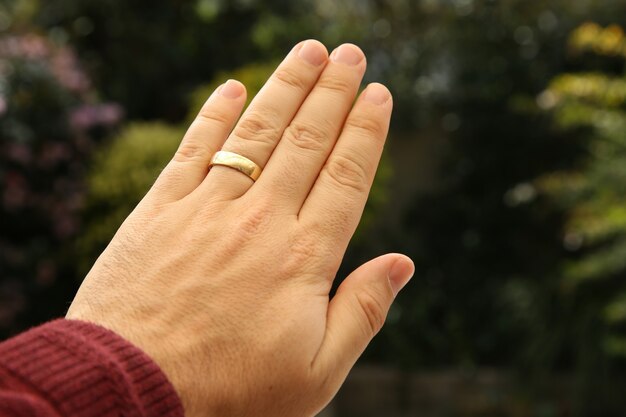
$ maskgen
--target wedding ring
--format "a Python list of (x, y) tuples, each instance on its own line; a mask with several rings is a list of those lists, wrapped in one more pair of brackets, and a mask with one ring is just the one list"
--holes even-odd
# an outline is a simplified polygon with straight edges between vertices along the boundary
[(242, 172), (254, 181), (258, 179), (262, 170), (257, 164), (245, 157), (235, 153), (226, 151), (217, 151), (211, 159), (209, 167), (216, 165), (226, 166)]

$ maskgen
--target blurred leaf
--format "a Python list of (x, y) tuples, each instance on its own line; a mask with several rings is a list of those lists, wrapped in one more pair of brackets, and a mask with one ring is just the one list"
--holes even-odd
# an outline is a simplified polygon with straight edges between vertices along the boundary
[(626, 41), (623, 29), (617, 25), (611, 25), (604, 28), (593, 22), (589, 22), (581, 26), (574, 31), (570, 38), (570, 46), (575, 52), (590, 51), (602, 55), (617, 55), (626, 56)]
[(276, 67), (278, 63), (264, 63), (262, 64), (251, 64), (235, 71), (223, 72), (218, 73), (213, 82), (197, 87), (190, 96), (190, 105), (186, 120), (186, 124), (191, 124), (210, 95), (223, 83), (230, 79), (234, 79), (240, 81), (245, 85), (247, 92), (247, 96), (246, 107), (263, 86)]
[(558, 97), (582, 100), (605, 107), (617, 107), (625, 104), (626, 98), (626, 80), (619, 78), (610, 77), (604, 74), (598, 73), (584, 73), (580, 74), (565, 74), (554, 79), (551, 84), (550, 90)]
[(222, 6), (222, 0), (196, 0), (196, 12), (201, 19), (205, 21), (210, 22), (214, 20), (218, 15)]
[(87, 198), (87, 218), (85, 228), (78, 241), (77, 249), (80, 253), (81, 269), (85, 274), (99, 254), (106, 246), (122, 223), (147, 192), (163, 168), (172, 157), (184, 133), (184, 129), (156, 122), (157, 123), (134, 123), (124, 128), (110, 144), (95, 155), (88, 178), (89, 192)]

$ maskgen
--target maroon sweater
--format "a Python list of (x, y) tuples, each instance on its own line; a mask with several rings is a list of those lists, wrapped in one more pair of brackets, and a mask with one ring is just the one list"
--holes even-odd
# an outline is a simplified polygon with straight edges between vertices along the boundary
[(69, 320), (56, 320), (21, 334), (0, 344), (0, 417), (121, 417), (140, 416), (144, 417), (183, 416), (181, 403), (174, 389), (158, 366), (143, 352), (116, 334), (99, 326), (85, 322)]

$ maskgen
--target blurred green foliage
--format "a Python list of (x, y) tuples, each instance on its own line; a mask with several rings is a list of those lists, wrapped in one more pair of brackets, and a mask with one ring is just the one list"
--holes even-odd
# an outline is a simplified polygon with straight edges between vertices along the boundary
[[(561, 284), (567, 297), (576, 300), (575, 317), (588, 316), (596, 318), (591, 322), (602, 330), (592, 329), (599, 339), (595, 345), (606, 350), (609, 355), (626, 356), (626, 280), (626, 166), (626, 76), (623, 68), (620, 72), (590, 72), (568, 73), (557, 76), (540, 96), (539, 104), (553, 116), (557, 128), (570, 132), (583, 129), (584, 133), (584, 157), (574, 169), (559, 171), (543, 177), (538, 182), (542, 190), (567, 211), (568, 217), (563, 230), (564, 244), (577, 255), (563, 264)], [(575, 30), (570, 39), (570, 51), (575, 55), (590, 53), (603, 57), (626, 59), (626, 38), (620, 26), (602, 27), (594, 23), (587, 23)]]
[(158, 175), (174, 153), (184, 133), (184, 129), (157, 122), (131, 123), (118, 133), (111, 143), (97, 152), (90, 167), (87, 182), (88, 188), (87, 201), (84, 211), (85, 225), (77, 241), (76, 249), (79, 271), (84, 277), (95, 260), (104, 249), (122, 223), (149, 189)]
[(221, 70), (232, 70), (267, 57), (251, 39), (260, 31), (259, 26), (267, 14), (286, 24), (294, 11), (302, 8), (298, 3), (284, 0), (269, 2), (244, 0), (228, 1), (214, 0), (164, 1), (156, 2), (144, 0), (126, 2), (106, 0), (56, 0), (52, 2), (32, 0), (18, 0), (18, 4), (38, 4), (30, 21), (48, 30), (58, 39), (69, 42), (77, 48), (105, 98), (123, 103), (130, 118), (152, 119), (159, 118), (177, 122), (186, 112), (188, 94), (199, 84), (211, 79)]

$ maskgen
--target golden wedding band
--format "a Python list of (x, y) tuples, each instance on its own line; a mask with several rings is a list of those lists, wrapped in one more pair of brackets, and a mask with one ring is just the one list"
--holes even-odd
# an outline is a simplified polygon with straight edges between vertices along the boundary
[(226, 151), (217, 151), (211, 159), (209, 166), (219, 165), (229, 167), (242, 172), (254, 181), (258, 179), (262, 170), (257, 164), (247, 158), (235, 153)]

